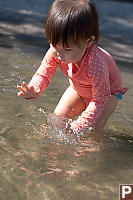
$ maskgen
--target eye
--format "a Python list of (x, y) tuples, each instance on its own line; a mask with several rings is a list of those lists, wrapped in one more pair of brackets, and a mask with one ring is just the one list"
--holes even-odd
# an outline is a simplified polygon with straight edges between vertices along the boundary
[(65, 48), (65, 51), (71, 51), (73, 49), (69, 48)]

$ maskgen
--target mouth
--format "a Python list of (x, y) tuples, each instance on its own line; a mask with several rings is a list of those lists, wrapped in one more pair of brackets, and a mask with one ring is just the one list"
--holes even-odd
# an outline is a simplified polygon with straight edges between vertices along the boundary
[(63, 63), (68, 64), (69, 62), (67, 60), (63, 59), (60, 57), (57, 58), (60, 59)]

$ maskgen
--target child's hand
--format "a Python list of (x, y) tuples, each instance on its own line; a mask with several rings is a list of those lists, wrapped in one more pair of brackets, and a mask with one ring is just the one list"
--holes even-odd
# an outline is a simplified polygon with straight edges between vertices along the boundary
[(76, 120), (70, 123), (70, 128), (74, 133), (76, 131), (78, 133), (80, 131), (79, 128), (76, 123)]
[(23, 82), (21, 86), (17, 85), (17, 89), (21, 90), (20, 91), (19, 93), (18, 91), (18, 96), (21, 96), (25, 99), (31, 100), (32, 99), (36, 99), (38, 96), (39, 98), (40, 92), (41, 91), (35, 88), (33, 87), (35, 86), (28, 86), (26, 82)]

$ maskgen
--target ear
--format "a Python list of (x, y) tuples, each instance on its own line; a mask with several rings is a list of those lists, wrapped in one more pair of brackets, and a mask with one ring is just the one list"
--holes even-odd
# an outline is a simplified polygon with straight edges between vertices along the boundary
[(93, 44), (95, 40), (95, 36), (93, 35), (87, 39), (86, 42), (86, 46), (89, 47)]

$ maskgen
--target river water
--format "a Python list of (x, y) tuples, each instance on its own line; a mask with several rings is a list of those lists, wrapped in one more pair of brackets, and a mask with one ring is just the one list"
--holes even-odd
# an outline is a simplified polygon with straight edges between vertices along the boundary
[[(68, 81), (58, 68), (56, 74), (52, 79), (51, 84), (41, 96), (40, 98), (34, 101), (27, 101), (17, 97), (16, 85), (23, 80), (28, 82), (38, 67), (48, 47), (48, 45), (43, 36), (44, 32), (43, 28), (46, 14), (50, 1), (43, 1), (39, 0), (37, 5), (34, 1), (21, 1), (16, 6), (16, 1), (14, 0), (11, 5), (10, 1), (0, 1), (1, 12), (0, 25), (0, 117), (0, 200), (66, 200), (110, 200), (114, 200), (118, 199), (119, 191), (119, 184), (133, 184), (133, 113), (132, 100), (133, 96), (132, 83), (133, 70), (132, 51), (132, 46), (133, 40), (131, 36), (133, 16), (133, 4), (127, 3), (120, 3), (112, 1), (102, 1), (98, 5), (101, 18), (101, 37), (100, 44), (112, 54), (115, 58), (122, 75), (123, 81), (123, 85), (129, 88), (127, 94), (119, 104), (115, 112), (110, 119), (105, 129), (105, 135), (101, 138), (93, 138), (93, 132), (88, 132), (77, 138), (77, 136), (73, 137), (64, 134), (62, 130), (53, 130), (47, 124), (46, 113), (51, 113), (54, 109), (64, 91), (68, 85)], [(125, 17), (121, 16), (124, 9)], [(118, 28), (114, 32), (114, 26)], [(102, 26), (102, 20), (105, 22)]]

